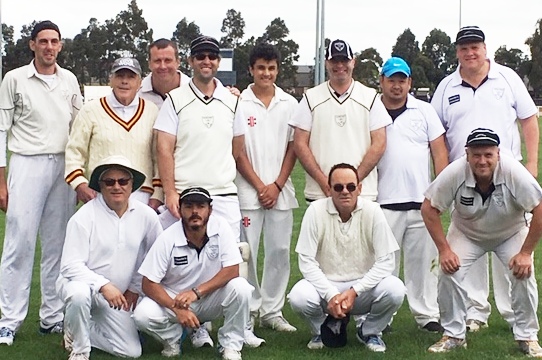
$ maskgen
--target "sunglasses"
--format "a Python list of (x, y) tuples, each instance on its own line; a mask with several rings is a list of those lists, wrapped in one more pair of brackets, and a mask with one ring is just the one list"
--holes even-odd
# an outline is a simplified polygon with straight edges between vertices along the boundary
[(194, 58), (199, 61), (202, 61), (206, 59), (207, 58), (211, 61), (217, 60), (219, 56), (216, 54), (208, 54), (201, 53), (194, 55)]
[(103, 179), (99, 181), (103, 183), (108, 187), (111, 187), (115, 185), (118, 181), (118, 183), (120, 186), (125, 186), (129, 183), (131, 179), (129, 178), (122, 178), (118, 179), (106, 178), (108, 179)]
[(355, 183), (349, 183), (345, 185), (341, 184), (337, 184), (333, 185), (333, 190), (338, 193), (342, 192), (345, 187), (349, 193), (351, 193), (356, 190), (357, 187)]

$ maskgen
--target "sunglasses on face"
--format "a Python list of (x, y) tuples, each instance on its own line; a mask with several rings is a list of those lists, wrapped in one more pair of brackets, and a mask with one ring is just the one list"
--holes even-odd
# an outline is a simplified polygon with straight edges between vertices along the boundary
[(343, 190), (346, 186), (347, 191), (350, 193), (351, 193), (356, 190), (357, 187), (355, 183), (349, 183), (345, 185), (341, 184), (337, 184), (333, 185), (333, 190), (338, 193), (343, 191)]
[(120, 186), (125, 186), (129, 183), (131, 179), (129, 178), (122, 178), (118, 179), (106, 178), (99, 181), (103, 183), (108, 187), (111, 187), (115, 185), (118, 181), (118, 183)]
[(195, 55), (194, 54), (194, 58), (199, 61), (202, 61), (206, 59), (207, 58), (211, 61), (217, 60), (218, 59), (218, 55), (216, 54), (208, 54), (200, 53)]

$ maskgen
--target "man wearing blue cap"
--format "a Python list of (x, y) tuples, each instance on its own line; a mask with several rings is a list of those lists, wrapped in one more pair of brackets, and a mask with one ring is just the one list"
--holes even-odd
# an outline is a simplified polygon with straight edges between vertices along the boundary
[[(446, 140), (450, 154), (450, 162), (464, 155), (464, 140), (472, 129), (479, 127), (491, 128), (501, 136), (501, 151), (512, 156), (518, 160), (522, 160), (520, 134), (518, 128), (518, 122), (524, 139), (527, 158), (524, 165), (533, 177), (537, 177), (538, 169), (538, 144), (539, 140), (538, 111), (521, 78), (511, 69), (496, 63), (488, 58), (483, 30), (476, 26), (467, 26), (460, 29), (457, 35), (455, 45), (459, 65), (456, 71), (442, 80), (435, 91), (431, 103), (436, 110), (446, 130)], [(487, 299), (489, 294), (487, 256), (483, 256), (471, 269), (465, 285), (468, 290), (470, 306), (467, 317), (467, 327), (471, 333), (487, 326), (491, 307)], [(497, 308), (512, 328), (515, 322), (510, 302), (510, 283), (507, 279), (505, 269), (497, 258), (493, 257), (492, 261), (493, 281), (493, 291)]]
[[(430, 160), (431, 155), (436, 175), (448, 165), (448, 155), (444, 139), (444, 129), (435, 111), (430, 104), (420, 100), (409, 94), (412, 80), (410, 67), (401, 57), (390, 57), (383, 66), (380, 78), (382, 93), (380, 99), (394, 122), (386, 128), (387, 144), (385, 152), (377, 166), (378, 172), (378, 192), (377, 201), (380, 205), (399, 245), (403, 252), (403, 268), (409, 306), (419, 327), (430, 332), (441, 332), (442, 328), (439, 323), (439, 313), (437, 301), (437, 277), (431, 270), (432, 261), (437, 255), (437, 251), (423, 222), (420, 210), (424, 197), (423, 193), (431, 181)], [(398, 277), (401, 257), (399, 252), (395, 258), (396, 265), (394, 275)]]
[[(488, 252), (493, 252), (500, 261), (508, 267), (507, 272), (512, 284), (512, 306), (515, 316), (513, 334), (522, 352), (531, 357), (542, 357), (542, 350), (537, 339), (539, 328), (537, 313), (538, 297), (537, 283), (534, 277), (533, 252), (542, 235), (542, 188), (526, 168), (513, 158), (499, 152), (500, 138), (493, 130), (478, 127), (468, 135), (466, 142), (466, 155), (453, 162), (441, 172), (427, 190), (421, 210), (424, 221), (438, 249), (440, 265), (438, 292), (441, 321), (444, 331), (443, 337), (427, 350), (437, 353), (446, 352), (466, 346), (467, 290), (464, 285), (465, 277), (474, 262)], [(444, 233), (440, 215), (454, 205), (448, 233)]]

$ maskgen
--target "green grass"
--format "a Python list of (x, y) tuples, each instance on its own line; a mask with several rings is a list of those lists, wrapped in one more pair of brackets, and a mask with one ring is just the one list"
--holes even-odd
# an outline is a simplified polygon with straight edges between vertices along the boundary
[[(266, 345), (257, 349), (244, 348), (243, 359), (279, 359), (283, 360), (304, 358), (319, 359), (356, 359), (360, 358), (371, 359), (463, 359), (468, 357), (474, 359), (519, 359), (526, 358), (519, 351), (513, 339), (513, 335), (494, 307), (489, 321), (490, 327), (478, 333), (468, 335), (468, 349), (446, 354), (428, 354), (426, 348), (439, 339), (441, 335), (422, 332), (418, 329), (405, 301), (394, 320), (392, 333), (383, 336), (389, 350), (384, 354), (371, 353), (356, 341), (353, 321), (349, 326), (349, 339), (346, 347), (338, 349), (324, 349), (320, 351), (310, 351), (305, 347), (311, 336), (307, 326), (292, 311), (287, 302), (284, 308), (285, 317), (299, 330), (294, 333), (277, 333), (267, 329), (256, 328), (256, 334), (266, 339)], [(38, 331), (39, 322), (38, 311), (40, 298), (39, 289), (39, 251), (36, 255), (29, 313), (12, 347), (0, 346), (0, 359), (33, 359), (48, 360), (67, 359), (68, 355), (61, 346), (61, 335), (39, 336)], [(294, 249), (302, 217), (306, 207), (303, 197), (304, 172), (298, 163), (292, 176), (295, 185), (300, 206), (294, 213), (294, 225), (291, 255), (291, 271), (289, 289), (301, 278)], [(191, 359), (199, 359), (216, 358), (216, 351), (210, 348), (194, 349), (187, 340), (183, 345), (183, 357)], [(140, 359), (151, 360), (165, 359), (160, 354), (161, 346), (148, 337), (143, 347), (143, 355)], [(93, 360), (114, 359), (114, 357), (94, 349), (91, 356)], [(542, 276), (540, 263), (536, 263), (536, 271), (539, 275), (539, 287)], [(535, 257), (540, 259), (542, 250), (538, 245)], [(0, 226), (0, 247), (3, 242), (3, 226)], [(215, 322), (212, 336), (216, 340), (216, 331), (219, 324)], [(3, 213), (0, 217), (0, 224), (4, 223)], [(263, 254), (259, 253), (260, 265)], [(542, 161), (538, 168), (542, 169)], [(445, 225), (449, 220), (445, 217)]]

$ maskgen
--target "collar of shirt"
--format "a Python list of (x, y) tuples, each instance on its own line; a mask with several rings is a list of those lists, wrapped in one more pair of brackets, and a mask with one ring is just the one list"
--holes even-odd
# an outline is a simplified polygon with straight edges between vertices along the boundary
[[(499, 76), (499, 72), (496, 68), (496, 64), (493, 59), (488, 58), (485, 60), (489, 61), (489, 71), (487, 75), (488, 79), (494, 79), (498, 77)], [(456, 70), (452, 75), (452, 79), (450, 83), (451, 86), (462, 86), (463, 80), (460, 74), (460, 65), (459, 64)]]
[[(39, 74), (36, 69), (34, 63), (34, 58), (29, 65), (27, 73), (28, 78), (33, 77), (31, 76), (36, 76), (36, 74)], [(55, 74), (60, 78), (64, 77), (62, 76), (61, 67), (57, 64), (55, 62)]]
[[(96, 201), (105, 209), (105, 211), (112, 215), (116, 217), (118, 217), (118, 216), (115, 211), (110, 208), (106, 203), (101, 193), (97, 193)], [(134, 210), (135, 209), (134, 202), (135, 201), (137, 201), (130, 198), (128, 204), (128, 210), (126, 211), (130, 212)]]
[(332, 95), (340, 101), (341, 101), (350, 95), (352, 91), (356, 81), (353, 78), (347, 91), (342, 94), (339, 94), (331, 87), (329, 79), (327, 82), (327, 85), (329, 90)]
[[(251, 101), (257, 103), (261, 103), (261, 101), (257, 98), (252, 89), (253, 83), (251, 83), (242, 93), (240, 97), (240, 101)], [(275, 83), (273, 85), (275, 89), (275, 93), (273, 98), (270, 104), (269, 109), (275, 103), (281, 101), (286, 101), (289, 99), (287, 94), (279, 87), (277, 87)]]
[[(474, 175), (470, 166), (466, 159), (466, 155), (463, 155), (466, 165), (465, 172), (466, 170), (465, 177), (465, 184), (466, 186), (474, 189), (476, 185), (476, 181)], [(493, 176), (493, 184), (496, 186), (500, 185), (504, 183), (504, 175), (502, 171), (501, 164), (500, 166), (501, 161), (499, 160), (495, 169)], [(504, 155), (499, 155), (502, 156)]]
[[(331, 197), (327, 198), (327, 211), (330, 215), (334, 215), (338, 216), (340, 214), (339, 213), (334, 204)], [(358, 196), (356, 206), (352, 213), (362, 210), (363, 206), (363, 202), (362, 198)]]
[[(216, 99), (221, 101), (225, 99), (229, 94), (230, 96), (230, 91), (226, 88), (223, 85), (217, 78), (213, 79), (216, 87), (213, 93), (212, 98), (216, 98)], [(195, 84), (194, 83), (192, 78), (189, 83), (189, 85), (196, 95), (200, 98), (206, 101), (207, 101), (211, 98), (208, 97), (199, 90)]]
[[(140, 90), (142, 92), (153, 92), (152, 79), (152, 73), (148, 75), (142, 80), (142, 82)], [(190, 80), (190, 76), (189, 78), (188, 76), (183, 74), (180, 70), (177, 70), (177, 72), (180, 76), (179, 87), (185, 83), (185, 82)]]
[(107, 103), (115, 113), (118, 116), (125, 121), (129, 121), (133, 117), (136, 112), (139, 105), (139, 97), (138, 93), (130, 104), (126, 106), (120, 103), (116, 98), (112, 90), (111, 93), (106, 96)]
[[(175, 241), (175, 246), (179, 247), (188, 245), (188, 241), (184, 232), (184, 227), (182, 219), (170, 227), (175, 227), (178, 229), (174, 232), (178, 235)], [(219, 234), (219, 223), (215, 219), (214, 215), (211, 215), (207, 224), (206, 234), (209, 239)]]

